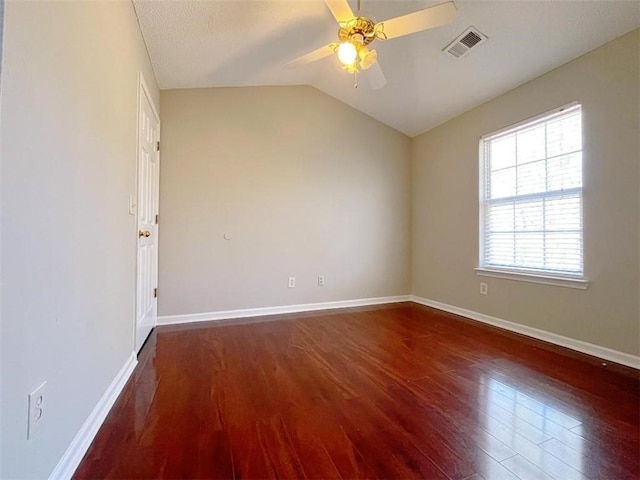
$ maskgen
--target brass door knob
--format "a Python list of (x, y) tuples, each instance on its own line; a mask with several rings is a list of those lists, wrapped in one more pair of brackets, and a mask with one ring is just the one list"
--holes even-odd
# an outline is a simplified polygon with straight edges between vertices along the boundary
[(144, 237), (146, 238), (150, 236), (152, 234), (148, 231), (141, 231), (140, 229), (139, 233), (139, 237)]

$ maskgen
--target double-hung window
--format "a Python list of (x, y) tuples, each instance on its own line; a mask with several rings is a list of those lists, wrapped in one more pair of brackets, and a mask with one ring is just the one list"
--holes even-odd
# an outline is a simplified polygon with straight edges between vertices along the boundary
[(582, 209), (582, 118), (580, 104), (571, 104), (522, 123), (482, 137), (480, 144), (480, 259), (478, 273), (482, 274), (586, 288), (584, 277)]

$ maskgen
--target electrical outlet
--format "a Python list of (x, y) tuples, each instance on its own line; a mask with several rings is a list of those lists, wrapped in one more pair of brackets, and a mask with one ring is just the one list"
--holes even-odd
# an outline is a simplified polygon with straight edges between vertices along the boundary
[(481, 282), (480, 285), (480, 293), (483, 295), (488, 295), (488, 284), (483, 282)]
[(288, 280), (288, 288), (295, 288), (296, 284), (296, 282), (295, 277), (289, 277)]
[(325, 284), (324, 276), (318, 276), (318, 286), (324, 286)]
[(46, 410), (46, 382), (44, 382), (32, 392), (28, 396), (28, 415), (27, 438), (31, 440), (43, 422)]

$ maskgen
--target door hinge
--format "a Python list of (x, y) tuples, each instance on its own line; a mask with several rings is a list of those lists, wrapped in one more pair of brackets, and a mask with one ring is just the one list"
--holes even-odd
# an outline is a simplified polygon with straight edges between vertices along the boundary
[(157, 298), (158, 294), (158, 289), (156, 288), (154, 288), (154, 298)]
[(156, 144), (156, 151), (160, 151), (160, 141), (157, 141)]
[(159, 216), (157, 213), (155, 216), (155, 224), (158, 224), (159, 222)]

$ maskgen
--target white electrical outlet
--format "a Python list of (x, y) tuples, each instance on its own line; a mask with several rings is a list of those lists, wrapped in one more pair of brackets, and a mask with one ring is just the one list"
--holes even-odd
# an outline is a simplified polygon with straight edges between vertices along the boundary
[(43, 423), (46, 410), (46, 382), (44, 382), (32, 392), (28, 396), (28, 416), (27, 439), (31, 439)]
[(288, 280), (288, 288), (295, 288), (296, 284), (296, 282), (295, 277), (289, 277)]
[(481, 282), (480, 285), (480, 293), (483, 295), (487, 295), (488, 293), (488, 284), (483, 282)]
[(324, 286), (325, 284), (324, 276), (318, 276), (318, 286)]

